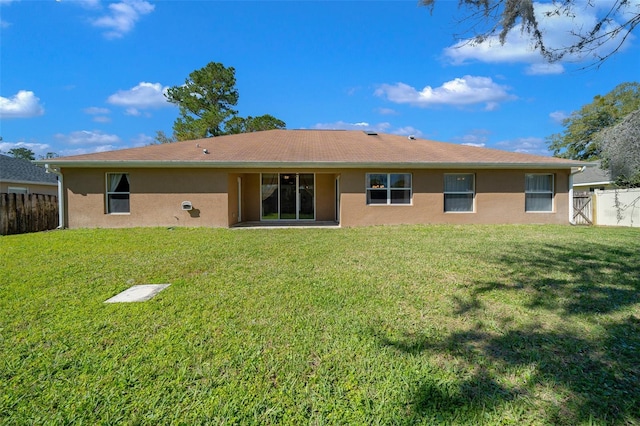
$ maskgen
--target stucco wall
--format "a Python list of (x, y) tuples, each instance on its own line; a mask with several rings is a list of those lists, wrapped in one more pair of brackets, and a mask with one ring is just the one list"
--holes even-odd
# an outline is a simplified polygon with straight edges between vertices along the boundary
[[(64, 173), (66, 223), (69, 228), (102, 227), (171, 226), (199, 226), (228, 227), (228, 173), (205, 169), (65, 169)], [(130, 214), (106, 214), (105, 205), (106, 173), (128, 173), (130, 184)], [(190, 201), (193, 206), (193, 211), (183, 211), (180, 204), (184, 201)]]
[[(469, 223), (544, 223), (565, 224), (569, 221), (568, 185), (569, 170), (552, 170), (555, 189), (552, 213), (525, 213), (525, 173), (541, 173), (534, 170), (363, 170), (316, 170), (306, 169), (295, 172), (316, 173), (316, 221), (335, 220), (335, 178), (340, 176), (340, 224), (347, 227), (390, 224)], [(235, 224), (240, 213), (243, 221), (260, 221), (260, 172), (278, 172), (278, 170), (252, 170), (172, 169), (64, 169), (66, 225), (71, 228), (95, 227), (174, 226), (192, 226), (225, 227)], [(365, 173), (395, 173), (412, 173), (412, 205), (366, 205)], [(474, 173), (476, 193), (473, 213), (444, 213), (444, 173)], [(130, 214), (105, 214), (106, 173), (128, 173), (130, 182)], [(182, 201), (190, 201), (195, 209), (190, 212), (180, 210)], [(237, 178), (242, 178), (241, 202), (239, 206)]]
[[(411, 205), (366, 205), (365, 177), (367, 173), (407, 173), (403, 170), (352, 170), (341, 173), (341, 189), (340, 224), (345, 227), (391, 224), (426, 224), (449, 223), (459, 224), (474, 223), (491, 224), (546, 223), (563, 224), (568, 223), (568, 170), (545, 171), (544, 173), (553, 173), (555, 190), (553, 213), (525, 213), (525, 173), (540, 173), (540, 171), (494, 170), (420, 170), (412, 172), (413, 198)], [(474, 212), (470, 213), (444, 213), (444, 173), (473, 173), (475, 177), (475, 186), (476, 190)]]

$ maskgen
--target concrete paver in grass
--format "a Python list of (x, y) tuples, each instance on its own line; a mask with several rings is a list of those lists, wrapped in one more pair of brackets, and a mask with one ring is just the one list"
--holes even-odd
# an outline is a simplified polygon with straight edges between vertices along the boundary
[(139, 302), (148, 301), (171, 284), (145, 284), (143, 285), (135, 285), (103, 302), (106, 303), (118, 303)]

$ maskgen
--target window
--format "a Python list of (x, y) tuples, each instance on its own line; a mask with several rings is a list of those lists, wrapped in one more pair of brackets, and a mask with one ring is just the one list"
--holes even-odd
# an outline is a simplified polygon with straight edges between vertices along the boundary
[(120, 173), (107, 173), (107, 192), (106, 196), (107, 212), (108, 214), (119, 213), (130, 213), (130, 191), (128, 174)]
[(370, 173), (366, 175), (366, 187), (367, 205), (411, 204), (412, 189), (412, 175), (409, 173)]
[(474, 201), (475, 189), (474, 174), (444, 174), (444, 212), (474, 212)]
[(13, 187), (9, 186), (8, 189), (8, 193), (23, 194), (28, 194), (29, 192), (27, 188), (23, 187)]
[(551, 212), (553, 209), (553, 174), (527, 174), (525, 177), (525, 212)]

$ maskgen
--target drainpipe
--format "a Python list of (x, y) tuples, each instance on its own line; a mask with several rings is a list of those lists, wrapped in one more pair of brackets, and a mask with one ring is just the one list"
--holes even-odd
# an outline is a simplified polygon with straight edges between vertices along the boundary
[(573, 177), (575, 174), (582, 173), (586, 168), (586, 166), (583, 166), (574, 171), (571, 172), (569, 178), (569, 196), (568, 194), (569, 200), (569, 222), (571, 225), (575, 225), (574, 214), (574, 210), (573, 199), (574, 195), (573, 186)]
[(53, 167), (48, 164), (45, 164), (46, 171), (53, 174), (57, 175), (58, 187), (58, 205), (59, 209), (58, 213), (59, 219), (59, 224), (57, 229), (64, 229), (64, 201), (63, 180), (63, 176), (59, 168)]

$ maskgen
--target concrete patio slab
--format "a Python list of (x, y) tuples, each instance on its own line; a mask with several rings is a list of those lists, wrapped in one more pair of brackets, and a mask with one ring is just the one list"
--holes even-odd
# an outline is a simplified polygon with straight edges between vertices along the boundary
[(149, 300), (171, 284), (146, 284), (144, 285), (135, 285), (103, 302), (106, 303), (118, 303), (141, 302)]

